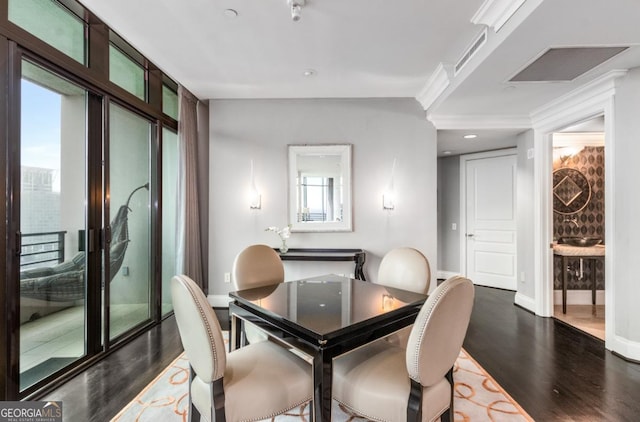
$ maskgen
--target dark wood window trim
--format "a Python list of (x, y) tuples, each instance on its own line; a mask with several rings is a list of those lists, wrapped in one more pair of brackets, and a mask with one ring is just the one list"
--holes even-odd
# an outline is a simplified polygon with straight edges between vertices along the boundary
[[(150, 102), (145, 102), (109, 80), (109, 46), (111, 29), (90, 11), (86, 9), (84, 19), (88, 26), (87, 34), (88, 42), (88, 66), (81, 64), (15, 24), (8, 20), (8, 0), (0, 0), (0, 34), (15, 42), (22, 48), (61, 68), (67, 73), (76, 76), (93, 89), (105, 95), (114, 97), (132, 106), (149, 117), (156, 120), (164, 126), (177, 130), (178, 124), (176, 120), (162, 112), (162, 80), (170, 78), (145, 57), (142, 64), (148, 77), (147, 96)], [(136, 52), (134, 57), (128, 50), (134, 51), (130, 46), (125, 52), (135, 60), (143, 56)], [(68, 9), (72, 10), (68, 5), (64, 5)]]
[[(178, 121), (162, 112), (162, 88), (164, 84), (177, 91), (177, 84), (151, 62), (144, 58), (144, 66), (148, 80), (147, 93), (148, 103), (109, 81), (109, 40), (110, 28), (92, 13), (73, 0), (56, 0), (87, 23), (85, 31), (87, 62), (85, 66), (8, 20), (8, 0), (0, 0), (0, 111), (0, 167), (0, 171), (7, 177), (0, 190), (6, 200), (0, 206), (0, 218), (11, 223), (0, 225), (0, 253), (9, 256), (16, 253), (18, 247), (8, 235), (15, 232), (19, 216), (7, 214), (18, 209), (10, 204), (20, 198), (10, 198), (8, 187), (15, 185), (13, 181), (19, 174), (19, 167), (9, 165), (17, 147), (8, 140), (17, 138), (20, 127), (19, 115), (20, 87), (15, 85), (15, 76), (19, 69), (20, 55), (92, 91), (88, 113), (95, 117), (105, 112), (110, 100), (154, 122), (155, 136), (152, 147), (152, 173), (158, 176), (162, 158), (160, 145), (163, 127), (177, 133)], [(36, 398), (46, 390), (19, 392), (18, 375), (19, 337), (16, 329), (17, 321), (5, 321), (9, 324), (0, 324), (0, 384), (0, 400), (14, 400), (20, 398)], [(111, 350), (90, 350), (87, 358), (45, 388), (50, 388), (63, 382), (135, 337), (161, 319), (161, 297), (157, 295), (156, 303), (152, 303), (152, 322), (144, 323), (128, 336), (111, 343)], [(6, 281), (14, 278), (4, 276), (19, 272), (9, 260), (1, 260), (0, 265), (0, 313), (7, 315), (17, 315), (17, 305), (14, 299), (18, 294), (17, 287)], [(157, 180), (152, 195), (152, 218), (156, 223), (161, 221), (161, 180)], [(96, 211), (102, 203), (102, 186), (91, 186), (89, 200)], [(156, 277), (152, 280), (152, 289), (160, 289), (162, 283), (159, 259), (151, 262)], [(161, 245), (161, 229), (158, 223), (152, 233), (155, 237), (154, 244)], [(101, 138), (109, 133), (95, 128), (96, 132), (88, 133), (91, 139)], [(101, 158), (101, 152), (94, 149), (89, 160), (94, 163)], [(89, 317), (88, 324), (101, 317), (98, 311)], [(99, 219), (100, 215), (88, 215), (89, 220)], [(101, 300), (97, 295), (87, 300), (93, 302)], [(101, 171), (100, 166), (90, 166), (96, 171)], [(89, 344), (98, 344), (93, 333), (94, 338)]]

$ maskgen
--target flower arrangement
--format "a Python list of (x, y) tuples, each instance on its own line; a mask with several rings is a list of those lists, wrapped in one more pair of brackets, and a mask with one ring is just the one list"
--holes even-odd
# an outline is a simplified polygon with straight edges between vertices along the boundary
[(282, 243), (279, 249), (281, 253), (285, 253), (288, 251), (288, 247), (285, 241), (290, 237), (291, 233), (291, 224), (281, 229), (275, 226), (271, 226), (265, 229), (265, 231), (270, 231), (276, 233), (280, 238)]

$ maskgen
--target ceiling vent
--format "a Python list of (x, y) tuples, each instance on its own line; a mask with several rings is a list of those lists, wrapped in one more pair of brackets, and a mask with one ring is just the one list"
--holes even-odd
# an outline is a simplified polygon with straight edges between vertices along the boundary
[(509, 80), (511, 82), (556, 82), (571, 81), (627, 49), (629, 47), (623, 46), (621, 47), (583, 47), (551, 48), (547, 50), (540, 56)]
[(469, 61), (480, 48), (486, 43), (487, 39), (487, 30), (485, 29), (478, 37), (473, 43), (469, 49), (467, 50), (456, 64), (454, 68), (454, 76), (458, 74), (460, 71)]

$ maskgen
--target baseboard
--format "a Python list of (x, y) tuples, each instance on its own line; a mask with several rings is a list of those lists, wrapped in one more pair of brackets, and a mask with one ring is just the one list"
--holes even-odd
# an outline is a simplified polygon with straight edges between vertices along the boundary
[(436, 275), (438, 279), (443, 279), (445, 280), (451, 277), (461, 275), (459, 272), (454, 272), (448, 271), (438, 270)]
[[(592, 290), (567, 290), (567, 305), (592, 305)], [(596, 290), (596, 305), (605, 305), (605, 294), (604, 290)], [(554, 290), (554, 304), (558, 305), (562, 304), (562, 290)]]
[(617, 335), (613, 335), (614, 339), (612, 343), (607, 342), (606, 347), (616, 354), (620, 356), (625, 359), (635, 362), (640, 362), (640, 342), (632, 341), (621, 337)]
[(516, 292), (514, 302), (517, 305), (535, 314), (535, 301), (534, 299), (519, 292)]
[(208, 301), (212, 307), (228, 307), (229, 302), (233, 301), (232, 300), (228, 295), (208, 295), (207, 300), (208, 298)]

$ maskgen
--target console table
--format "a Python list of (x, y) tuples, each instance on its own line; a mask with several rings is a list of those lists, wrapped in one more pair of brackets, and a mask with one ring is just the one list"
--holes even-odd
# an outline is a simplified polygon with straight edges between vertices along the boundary
[(303, 248), (291, 248), (285, 253), (281, 253), (278, 248), (273, 248), (278, 253), (283, 261), (355, 261), (354, 278), (366, 281), (365, 275), (363, 269), (366, 257), (366, 253), (361, 249), (325, 249)]

